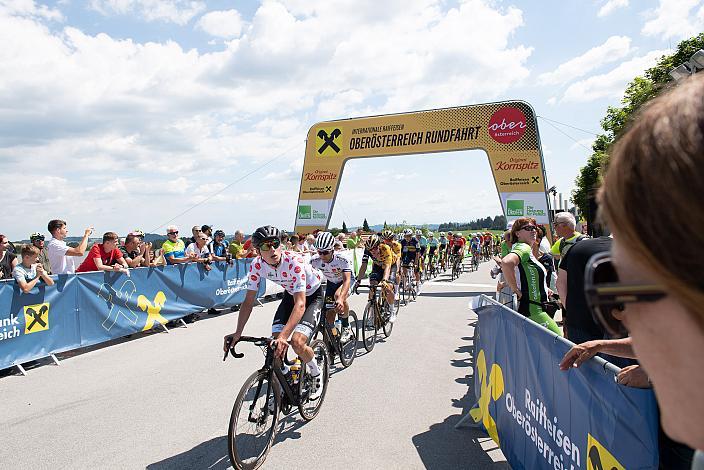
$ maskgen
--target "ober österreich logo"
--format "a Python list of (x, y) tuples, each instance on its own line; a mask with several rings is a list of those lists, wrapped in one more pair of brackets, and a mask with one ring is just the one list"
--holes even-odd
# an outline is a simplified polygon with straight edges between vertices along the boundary
[(491, 117), (487, 128), (490, 136), (498, 143), (507, 144), (515, 142), (521, 139), (524, 134), (527, 127), (527, 123), (526, 118), (522, 111), (516, 108), (511, 107), (507, 107), (498, 110)]
[(322, 156), (330, 156), (337, 155), (341, 150), (341, 139), (342, 133), (339, 128), (320, 128), (316, 134), (316, 145), (318, 154)]

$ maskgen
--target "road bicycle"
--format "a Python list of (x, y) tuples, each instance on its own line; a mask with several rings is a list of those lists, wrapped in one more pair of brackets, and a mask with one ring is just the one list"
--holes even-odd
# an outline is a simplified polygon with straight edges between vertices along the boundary
[[(367, 352), (371, 352), (375, 346), (376, 338), (379, 330), (383, 331), (385, 337), (389, 337), (393, 328), (393, 323), (390, 321), (392, 312), (392, 308), (386, 300), (385, 296), (378, 288), (378, 284), (370, 284), (363, 285), (358, 283), (357, 287), (369, 287), (370, 291), (369, 299), (364, 311), (362, 323), (362, 336), (363, 344)], [(356, 288), (354, 293), (358, 293)]]
[(461, 276), (462, 270), (462, 254), (452, 254), (452, 272), (451, 276), (453, 281)]
[[(350, 309), (348, 318), (351, 334), (348, 340), (343, 343), (341, 333), (335, 326), (329, 327), (327, 324), (325, 315), (320, 315), (320, 319), (312, 334), (312, 338), (316, 338), (320, 332), (330, 355), (330, 364), (333, 365), (335, 354), (339, 357), (342, 365), (346, 368), (352, 364), (356, 355), (359, 333), (358, 319), (355, 312)], [(326, 306), (327, 311), (334, 310), (334, 302), (332, 306), (326, 301)]]
[[(329, 375), (329, 355), (326, 345), (322, 340), (314, 339), (310, 344), (322, 375), (320, 395), (315, 398), (310, 398), (313, 391), (313, 380), (302, 360), (299, 376), (295, 375), (294, 371), (285, 375), (281, 366), (281, 361), (275, 358), (276, 340), (268, 337), (250, 337), (242, 336), (238, 342), (251, 342), (262, 349), (265, 359), (263, 367), (250, 375), (240, 390), (234, 404), (228, 427), (228, 452), (233, 468), (240, 470), (253, 470), (262, 465), (266, 458), (276, 436), (280, 410), (287, 415), (295, 406), (304, 420), (309, 421), (316, 417), (321, 408), (327, 390)], [(244, 354), (235, 352), (235, 344), (231, 344), (224, 356), (223, 361), (231, 354), (234, 358), (243, 358)], [(291, 367), (298, 362), (285, 358), (284, 362)]]
[(414, 268), (414, 264), (406, 264), (402, 266), (402, 272), (400, 286), (400, 292), (404, 305), (407, 305), (412, 300), (416, 300), (418, 289), (417, 282), (415, 278)]

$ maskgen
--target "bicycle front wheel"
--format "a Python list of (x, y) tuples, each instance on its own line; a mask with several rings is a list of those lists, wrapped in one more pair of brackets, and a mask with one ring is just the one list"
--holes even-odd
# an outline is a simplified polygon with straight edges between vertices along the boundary
[(314, 359), (318, 365), (321, 373), (321, 384), (322, 390), (316, 398), (310, 398), (311, 390), (308, 382), (311, 377), (305, 364), (303, 364), (301, 379), (299, 382), (299, 392), (300, 402), (298, 407), (301, 415), (306, 421), (312, 420), (318, 413), (322, 405), (326, 392), (328, 383), (330, 364), (329, 353), (325, 344), (322, 340), (314, 340), (310, 345), (314, 353)]
[(257, 371), (246, 380), (236, 399), (230, 419), (228, 431), (228, 451), (231, 463), (236, 470), (253, 470), (261, 466), (265, 460), (275, 437), (279, 411), (281, 403), (281, 393), (276, 379), (270, 382), (268, 373), (263, 371)]
[(362, 327), (362, 337), (364, 346), (367, 352), (371, 352), (375, 345), (375, 340), (377, 332), (377, 324), (375, 320), (375, 308), (372, 301), (370, 301), (365, 308), (363, 316)]
[(393, 328), (393, 324), (389, 321), (391, 313), (391, 307), (384, 301), (384, 308), (382, 312), (380, 312), (382, 323), (382, 329), (385, 337), (389, 337)]
[(340, 362), (345, 368), (351, 365), (356, 355), (358, 338), (357, 316), (354, 311), (350, 311), (348, 318), (351, 335), (348, 341), (344, 343), (340, 342)]

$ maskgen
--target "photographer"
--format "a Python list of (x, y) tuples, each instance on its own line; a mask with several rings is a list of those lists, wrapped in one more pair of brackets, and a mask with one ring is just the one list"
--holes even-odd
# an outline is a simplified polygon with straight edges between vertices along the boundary
[(150, 265), (151, 251), (152, 243), (144, 243), (142, 240), (142, 234), (138, 232), (131, 232), (126, 237), (124, 245), (119, 247), (124, 259), (130, 268), (145, 267)]

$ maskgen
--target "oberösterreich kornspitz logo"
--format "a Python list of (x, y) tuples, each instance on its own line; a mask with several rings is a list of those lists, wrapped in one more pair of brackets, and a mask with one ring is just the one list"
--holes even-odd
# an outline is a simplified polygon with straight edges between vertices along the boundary
[(492, 139), (499, 143), (506, 144), (515, 142), (522, 138), (527, 127), (525, 115), (519, 109), (511, 107), (506, 107), (495, 112), (490, 119), (488, 127), (488, 132)]

